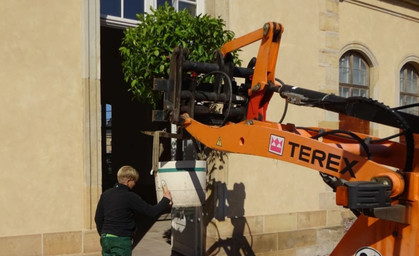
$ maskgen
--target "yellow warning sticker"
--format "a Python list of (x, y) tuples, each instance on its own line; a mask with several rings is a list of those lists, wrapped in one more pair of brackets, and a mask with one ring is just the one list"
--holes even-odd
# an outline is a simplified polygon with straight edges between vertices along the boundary
[(220, 136), (217, 141), (216, 146), (221, 147), (222, 147), (222, 141)]

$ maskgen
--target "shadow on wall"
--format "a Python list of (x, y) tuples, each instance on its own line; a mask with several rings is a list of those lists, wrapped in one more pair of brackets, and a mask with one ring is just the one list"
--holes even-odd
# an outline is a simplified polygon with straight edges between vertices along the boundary
[[(211, 188), (212, 192), (206, 202), (208, 216), (204, 226), (213, 225), (215, 228), (217, 233), (218, 239), (214, 244), (207, 246), (208, 249), (205, 255), (217, 255), (222, 249), (226, 255), (255, 255), (252, 249), (253, 244), (251, 231), (246, 219), (244, 216), (244, 201), (246, 196), (244, 183), (235, 183), (232, 190), (228, 190), (226, 184), (221, 182), (216, 182), (214, 181)], [(211, 222), (214, 218), (219, 221), (225, 221), (226, 217), (229, 218), (233, 227), (231, 237), (221, 238), (218, 228), (214, 222)], [(244, 234), (247, 228), (250, 240), (250, 243)]]

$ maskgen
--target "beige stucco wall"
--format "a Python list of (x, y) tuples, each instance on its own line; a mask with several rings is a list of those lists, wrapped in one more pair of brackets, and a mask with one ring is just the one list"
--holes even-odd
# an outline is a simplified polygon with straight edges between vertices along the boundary
[(1, 122), (0, 129), (0, 160), (1, 164), (0, 179), (1, 183), (0, 192), (0, 236), (14, 236), (55, 232), (82, 230), (84, 217), (83, 134), (83, 114), (82, 65), (81, 0), (62, 1), (50, 0), (39, 1), (3, 0), (0, 4), (0, 32), (1, 36), (0, 45), (0, 101), (2, 105), (0, 109)]

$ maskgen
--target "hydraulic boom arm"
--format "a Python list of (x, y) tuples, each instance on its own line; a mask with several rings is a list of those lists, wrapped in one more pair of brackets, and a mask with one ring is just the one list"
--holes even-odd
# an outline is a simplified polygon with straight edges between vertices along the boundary
[[(371, 250), (378, 255), (419, 255), (419, 149), (416, 145), (414, 139), (419, 132), (419, 117), (405, 113), (396, 108), (390, 108), (372, 99), (359, 97), (345, 98), (288, 85), (275, 78), (275, 68), (283, 27), (279, 23), (269, 22), (259, 29), (225, 44), (215, 56), (214, 63), (196, 63), (187, 60), (187, 51), (178, 47), (172, 54), (170, 79), (155, 79), (155, 90), (164, 91), (163, 110), (154, 111), (153, 116), (154, 121), (169, 121), (182, 127), (194, 138), (208, 147), (221, 151), (261, 156), (301, 165), (320, 172), (324, 180), (336, 193), (336, 203), (351, 210), (359, 217), (342, 239), (331, 255), (368, 255), (366, 251)], [(295, 125), (270, 122), (266, 120), (266, 111), (273, 93), (277, 93), (289, 103), (319, 108), (398, 128), (402, 131), (394, 137), (403, 136), (406, 143), (399, 143), (387, 138), (378, 138), (350, 131), (308, 127), (296, 127)], [(250, 63), (247, 68), (235, 67), (230, 53), (244, 46), (261, 40), (256, 60)], [(246, 81), (238, 86), (235, 78), (242, 78)]]

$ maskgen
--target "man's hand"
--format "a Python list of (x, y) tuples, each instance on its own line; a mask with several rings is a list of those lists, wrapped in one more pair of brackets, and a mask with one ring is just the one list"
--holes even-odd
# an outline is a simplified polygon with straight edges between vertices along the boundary
[(167, 198), (168, 198), (171, 202), (172, 198), (170, 191), (166, 188), (167, 189), (163, 189), (163, 196)]
[(163, 192), (163, 196), (167, 198), (171, 201), (172, 201), (172, 197), (170, 192), (167, 186), (165, 181), (164, 180), (160, 183), (162, 183)]

